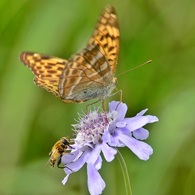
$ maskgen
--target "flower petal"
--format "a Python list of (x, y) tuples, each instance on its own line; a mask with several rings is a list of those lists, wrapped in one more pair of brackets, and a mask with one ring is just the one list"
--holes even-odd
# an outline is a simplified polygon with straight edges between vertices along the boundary
[(148, 108), (145, 109), (139, 112), (136, 116), (142, 116), (147, 112)]
[(91, 163), (94, 164), (98, 158), (99, 154), (100, 156), (101, 149), (100, 144), (95, 145), (95, 148), (92, 149), (94, 150), (92, 150), (90, 155), (88, 159), (87, 158), (87, 163)]
[(101, 156), (99, 156), (94, 165), (94, 167), (98, 170), (101, 168), (102, 164), (102, 160)]
[(73, 162), (81, 156), (83, 152), (82, 151), (78, 149), (78, 150), (71, 152), (67, 154), (65, 154), (63, 155), (61, 160), (63, 164), (68, 164), (72, 162)]
[(121, 133), (119, 135), (119, 139), (133, 152), (142, 160), (148, 160), (150, 155), (154, 152), (153, 151), (152, 147), (144, 142), (134, 139), (136, 138), (130, 137), (129, 137)]
[(141, 129), (138, 129), (134, 131), (133, 130), (133, 135), (136, 139), (143, 140), (147, 139), (149, 135), (149, 131), (143, 128), (139, 128)]
[[(149, 122), (147, 123), (151, 123), (159, 121), (159, 119), (155, 116), (151, 115), (147, 115), (144, 117), (148, 117)], [(143, 116), (146, 112), (148, 109), (144, 109), (146, 110), (143, 110), (136, 115), (137, 116)]]
[(133, 131), (142, 127), (148, 123), (156, 122), (157, 121), (157, 117), (152, 116), (148, 115), (146, 116), (137, 116), (130, 118), (126, 118), (123, 120), (127, 123), (126, 127), (131, 131)]
[(123, 131), (123, 129), (117, 128), (115, 132), (112, 134), (111, 135), (109, 141), (107, 143), (110, 145), (108, 146), (117, 147), (124, 147), (125, 146), (118, 138), (119, 135), (118, 134), (119, 131)]
[(107, 162), (111, 162), (114, 158), (115, 154), (116, 156), (117, 150), (113, 148), (108, 146), (106, 143), (102, 143), (101, 145), (102, 147), (101, 148), (104, 156)]
[(115, 111), (116, 111), (116, 108), (119, 103), (118, 101), (113, 101), (109, 103), (109, 108), (110, 112)]
[(150, 115), (146, 115), (148, 118), (149, 122), (147, 123), (151, 123), (159, 121), (159, 119), (155, 116)]
[(89, 163), (87, 165), (88, 184), (88, 188), (91, 195), (97, 195), (101, 194), (104, 189), (106, 185), (104, 181), (97, 170), (95, 168), (93, 164)]
[(127, 124), (125, 121), (120, 121), (116, 123), (116, 127), (121, 128), (125, 127)]
[(87, 149), (89, 150), (85, 150), (81, 156), (75, 161), (71, 163), (65, 165), (67, 166), (64, 168), (64, 170), (66, 174), (70, 174), (70, 173), (78, 171), (85, 163), (86, 161), (89, 157), (91, 153), (91, 150)]
[(110, 112), (115, 111), (117, 111), (117, 121), (122, 121), (124, 118), (126, 114), (127, 110), (127, 105), (124, 103), (117, 101), (111, 101), (113, 102), (109, 103), (109, 108)]
[(68, 180), (68, 179), (70, 175), (71, 174), (67, 174), (65, 178), (62, 180), (62, 184), (65, 185)]

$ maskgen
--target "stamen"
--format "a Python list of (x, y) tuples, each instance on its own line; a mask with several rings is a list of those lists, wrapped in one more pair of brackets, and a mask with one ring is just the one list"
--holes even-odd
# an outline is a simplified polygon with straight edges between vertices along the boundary
[(74, 129), (73, 128), (74, 132), (77, 132), (76, 142), (82, 144), (87, 144), (85, 143), (93, 144), (102, 143), (102, 136), (104, 132), (104, 131), (116, 118), (117, 111), (112, 111), (112, 113), (108, 112), (109, 113), (102, 112), (104, 113), (99, 113), (100, 109), (95, 109), (97, 110), (91, 111), (86, 115), (82, 117), (79, 114), (79, 120), (80, 120), (78, 124), (72, 125)]

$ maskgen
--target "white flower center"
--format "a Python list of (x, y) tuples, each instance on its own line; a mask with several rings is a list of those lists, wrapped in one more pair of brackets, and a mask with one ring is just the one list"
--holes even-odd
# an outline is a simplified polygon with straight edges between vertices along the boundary
[(80, 119), (79, 123), (74, 125), (73, 126), (74, 129), (77, 135), (76, 136), (75, 143), (83, 145), (88, 144), (97, 144), (102, 142), (102, 136), (104, 132), (109, 126), (112, 123), (116, 120), (117, 112), (115, 111), (110, 112), (106, 113), (98, 113), (96, 110), (89, 113)]

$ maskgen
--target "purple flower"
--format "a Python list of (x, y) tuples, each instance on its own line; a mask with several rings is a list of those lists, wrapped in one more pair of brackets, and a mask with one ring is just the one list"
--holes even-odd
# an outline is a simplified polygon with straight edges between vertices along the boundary
[(157, 122), (158, 120), (157, 116), (148, 115), (144, 115), (147, 109), (143, 110), (134, 117), (128, 118), (124, 118), (127, 111), (127, 105), (123, 103), (114, 101), (109, 104), (109, 111), (105, 113), (98, 110), (91, 111), (86, 115), (79, 117), (79, 123), (72, 126), (76, 134), (75, 142), (72, 146), (71, 152), (62, 156), (62, 162), (65, 166), (64, 170), (67, 175), (62, 182), (65, 185), (71, 173), (78, 171), (85, 163), (87, 164), (88, 186), (89, 191), (91, 195), (96, 195), (101, 194), (104, 189), (106, 185), (104, 181), (98, 172), (101, 168), (102, 164), (102, 158), (102, 153), (107, 162), (111, 162), (114, 158), (117, 153), (116, 147), (127, 147), (136, 155), (142, 160), (148, 160), (153, 151), (152, 147), (143, 141), (148, 138), (149, 132), (142, 127), (149, 123)]

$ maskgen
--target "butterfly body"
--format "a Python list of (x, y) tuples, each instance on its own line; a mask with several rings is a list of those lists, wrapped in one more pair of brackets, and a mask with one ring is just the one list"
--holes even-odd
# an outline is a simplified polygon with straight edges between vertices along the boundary
[[(87, 47), (77, 54), (72, 57), (67, 64), (67, 68), (63, 71), (60, 78), (59, 87), (60, 96), (63, 101), (69, 100), (69, 101), (73, 100), (77, 102), (83, 102), (88, 100), (97, 98), (99, 99), (103, 99), (108, 96), (109, 96), (115, 87), (116, 83), (116, 79), (113, 75), (112, 70), (111, 70), (108, 62), (105, 57), (101, 52), (98, 46), (93, 46)], [(82, 63), (82, 68), (79, 67)], [(71, 70), (71, 75), (70, 73)]]
[(115, 11), (113, 7), (107, 6), (103, 11), (99, 19), (95, 30), (86, 47), (79, 52), (71, 56), (69, 60), (53, 57), (31, 52), (23, 52), (20, 56), (21, 61), (31, 69), (35, 76), (34, 80), (37, 85), (42, 87), (59, 97), (65, 102), (74, 102), (81, 103), (91, 99), (104, 99), (111, 94), (116, 85), (116, 79), (114, 76), (115, 70), (117, 65), (119, 48), (119, 32), (118, 23)]
[(86, 86), (84, 86), (79, 90), (73, 91), (75, 92), (68, 96), (61, 97), (64, 102), (74, 102), (81, 103), (87, 101), (91, 99), (96, 99), (96, 98), (100, 99), (104, 99), (109, 96), (114, 89), (115, 87), (115, 83), (113, 80), (113, 83), (108, 84), (110, 85), (104, 86), (94, 85), (94, 86), (90, 88), (86, 88)]

